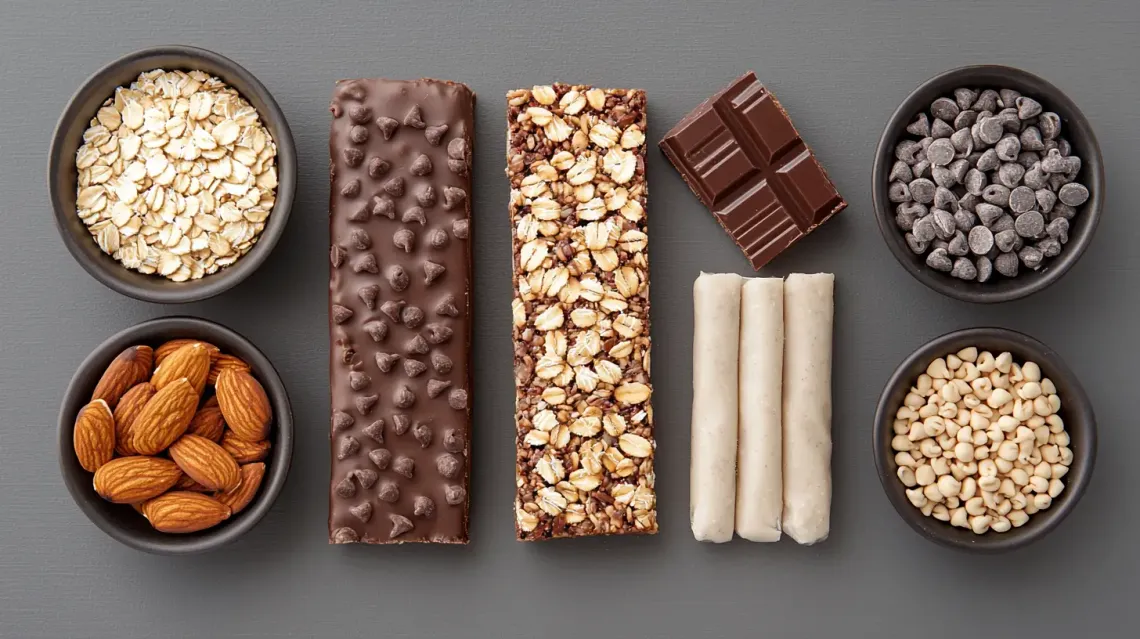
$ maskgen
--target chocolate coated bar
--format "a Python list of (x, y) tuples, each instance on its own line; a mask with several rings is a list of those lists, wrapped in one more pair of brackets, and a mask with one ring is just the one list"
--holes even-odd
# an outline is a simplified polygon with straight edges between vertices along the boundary
[(749, 71), (727, 88), (702, 103), (665, 135), (659, 145), (690, 187), (747, 256), (753, 267), (759, 269), (788, 247), (845, 208), (846, 204), (778, 101)]
[(463, 84), (427, 79), (412, 81), (367, 79), (339, 81), (331, 104), (330, 289), (331, 482), (329, 523), (330, 543), (467, 542), (468, 536), (471, 248), (469, 234), (474, 94)]

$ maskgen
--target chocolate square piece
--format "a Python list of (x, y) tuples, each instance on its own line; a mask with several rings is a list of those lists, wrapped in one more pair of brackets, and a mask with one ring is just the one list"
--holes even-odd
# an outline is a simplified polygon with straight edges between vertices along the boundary
[(665, 135), (659, 145), (690, 187), (745, 253), (755, 269), (759, 269), (785, 249), (846, 207), (846, 203), (797, 131), (779, 102), (757, 79), (753, 72), (748, 72), (727, 88), (701, 104)]

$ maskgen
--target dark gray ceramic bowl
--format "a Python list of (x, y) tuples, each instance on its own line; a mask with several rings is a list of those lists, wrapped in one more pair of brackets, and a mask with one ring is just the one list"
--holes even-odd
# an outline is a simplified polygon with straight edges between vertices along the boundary
[[(946, 546), (976, 552), (1000, 552), (1022, 547), (1048, 534), (1073, 510), (1089, 483), (1095, 462), (1097, 449), (1097, 431), (1094, 412), (1089, 400), (1075, 375), (1052, 349), (1027, 335), (1001, 328), (972, 328), (949, 333), (924, 344), (899, 365), (882, 391), (874, 419), (873, 446), (874, 459), (884, 491), (898, 513), (908, 525), (925, 538)], [(924, 515), (908, 501), (903, 483), (896, 476), (897, 469), (891, 444), (894, 416), (917, 377), (924, 372), (931, 361), (970, 346), (997, 353), (1009, 351), (1017, 362), (1032, 360), (1039, 364), (1043, 376), (1053, 381), (1062, 400), (1060, 414), (1070, 437), (1074, 460), (1065, 479), (1065, 488), (1048, 509), (1033, 514), (1026, 524), (1003, 533), (990, 531), (980, 535)]]
[[(1102, 156), (1093, 128), (1074, 102), (1059, 89), (1040, 77), (1019, 69), (996, 65), (978, 65), (950, 70), (931, 78), (910, 93), (890, 118), (882, 134), (876, 152), (872, 175), (872, 195), (877, 221), (889, 249), (908, 272), (931, 289), (960, 300), (978, 303), (1004, 302), (1024, 297), (1048, 287), (1073, 266), (1091, 242), (1104, 205), (1105, 181)], [(916, 114), (927, 110), (934, 99), (951, 94), (958, 87), (978, 88), (1011, 88), (1039, 100), (1046, 110), (1055, 112), (1062, 118), (1062, 136), (1068, 140), (1083, 163), (1078, 180), (1089, 188), (1090, 197), (1072, 221), (1069, 240), (1060, 255), (1048, 259), (1038, 272), (1022, 268), (1018, 277), (1010, 279), (996, 274), (988, 282), (964, 281), (926, 267), (925, 257), (914, 254), (906, 244), (903, 233), (894, 223), (896, 204), (889, 201), (887, 177), (895, 160), (894, 148), (905, 133), (905, 128)]]
[[(93, 75), (79, 88), (61, 115), (52, 138), (47, 171), (48, 188), (57, 227), (67, 248), (84, 269), (104, 285), (130, 297), (157, 303), (184, 303), (211, 297), (231, 288), (254, 272), (271, 252), (284, 231), (295, 195), (297, 163), (293, 138), (285, 117), (270, 93), (253, 75), (232, 60), (207, 50), (184, 46), (165, 46), (135, 52), (108, 64)], [(128, 85), (142, 72), (157, 68), (204, 71), (221, 79), (239, 91), (257, 110), (277, 145), (278, 186), (275, 205), (255, 246), (233, 265), (197, 280), (178, 283), (153, 275), (147, 275), (125, 268), (100, 249), (76, 213), (77, 174), (75, 159), (83, 134), (100, 105), (120, 86)]]
[[(65, 392), (60, 409), (58, 430), (60, 466), (64, 481), (76, 504), (95, 525), (115, 539), (131, 547), (151, 553), (173, 555), (204, 552), (231, 542), (250, 530), (267, 513), (286, 481), (292, 457), (293, 425), (290, 403), (284, 386), (274, 367), (261, 351), (243, 336), (223, 326), (203, 319), (187, 317), (168, 317), (143, 322), (119, 332), (100, 344), (79, 366)], [(90, 395), (103, 372), (116, 355), (129, 346), (143, 344), (155, 347), (173, 338), (195, 338), (205, 340), (246, 361), (268, 395), (273, 414), (270, 438), (272, 445), (263, 482), (252, 502), (241, 512), (211, 529), (189, 534), (170, 534), (156, 531), (130, 506), (107, 502), (95, 493), (92, 484), (93, 476), (78, 464), (73, 445), (74, 421), (79, 411), (90, 399)]]

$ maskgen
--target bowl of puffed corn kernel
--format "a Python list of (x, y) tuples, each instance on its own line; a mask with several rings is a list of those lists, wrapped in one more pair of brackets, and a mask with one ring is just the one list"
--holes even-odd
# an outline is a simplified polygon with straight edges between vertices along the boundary
[(874, 457), (884, 491), (901, 518), (924, 538), (950, 547), (981, 552), (1006, 551), (1029, 544), (1051, 532), (1072, 512), (1089, 482), (1096, 457), (1097, 437), (1094, 411), (1077, 378), (1053, 349), (1026, 335), (1003, 328), (972, 328), (946, 334), (923, 345), (899, 365), (881, 394), (875, 418)]

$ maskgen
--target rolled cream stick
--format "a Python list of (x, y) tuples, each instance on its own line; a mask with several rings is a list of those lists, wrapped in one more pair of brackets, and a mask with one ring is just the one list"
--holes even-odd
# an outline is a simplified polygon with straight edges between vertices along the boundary
[(691, 435), (691, 497), (690, 518), (693, 535), (698, 541), (726, 542), (731, 540), (734, 527), (738, 406), (738, 359), (741, 287), (743, 277), (733, 274), (702, 274), (694, 283), (694, 329), (693, 396)]
[(793, 274), (788, 277), (784, 286), (785, 339), (783, 401), (783, 531), (800, 544), (812, 544), (825, 540), (829, 532), (831, 489), (831, 380), (834, 274)]
[(784, 349), (784, 281), (779, 278), (751, 278), (745, 280), (742, 288), (739, 359), (739, 414), (735, 530), (740, 537), (756, 542), (774, 542), (780, 539), (783, 504), (782, 481), (782, 384)]

